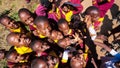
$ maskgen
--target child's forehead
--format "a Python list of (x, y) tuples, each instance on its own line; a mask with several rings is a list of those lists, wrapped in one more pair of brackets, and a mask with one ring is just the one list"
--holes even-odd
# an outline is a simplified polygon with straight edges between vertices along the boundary
[(92, 13), (95, 14), (99, 14), (99, 11), (97, 10), (93, 10), (89, 11), (91, 15)]

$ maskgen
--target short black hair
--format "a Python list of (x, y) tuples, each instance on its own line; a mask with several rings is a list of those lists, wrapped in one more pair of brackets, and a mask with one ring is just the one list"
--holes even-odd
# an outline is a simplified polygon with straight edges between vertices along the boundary
[(37, 25), (39, 23), (45, 23), (41, 21), (48, 21), (48, 18), (45, 16), (39, 16), (34, 20), (34, 24)]
[(5, 19), (13, 19), (6, 15), (3, 16), (1, 16), (0, 19), (0, 23), (2, 23), (2, 20)]
[(31, 68), (39, 68), (40, 62), (45, 62), (47, 64), (45, 60), (40, 58), (38, 58), (34, 59), (31, 63)]
[(94, 6), (91, 6), (87, 8), (84, 13), (85, 15), (89, 15), (90, 13), (90, 11), (94, 10), (99, 11), (99, 9), (98, 8)]
[(30, 47), (34, 52), (34, 48), (33, 50), (35, 44), (37, 43), (35, 42), (43, 42), (40, 40), (35, 40), (30, 43)]
[(41, 5), (42, 5), (49, 9), (50, 7), (51, 9), (51, 5), (52, 3), (48, 0), (40, 0)]
[(7, 58), (5, 59), (9, 59), (9, 58), (12, 53), (16, 53), (18, 52), (14, 49), (10, 49), (7, 53), (5, 57)]
[(67, 23), (68, 25), (67, 21), (68, 22), (66, 19), (62, 18), (58, 21), (58, 27), (60, 24)]
[(27, 12), (25, 13), (32, 15), (32, 12), (26, 8), (21, 8), (20, 10), (19, 8), (18, 14), (20, 18), (20, 14), (23, 12)]

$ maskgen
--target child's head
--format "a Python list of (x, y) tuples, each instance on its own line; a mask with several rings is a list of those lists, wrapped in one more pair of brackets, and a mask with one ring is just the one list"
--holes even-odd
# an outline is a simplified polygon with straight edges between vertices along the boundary
[(34, 40), (36, 41), (31, 42), (30, 46), (32, 49), (34, 51), (38, 53), (40, 52), (44, 52), (46, 50), (50, 48), (50, 46), (45, 42), (43, 42), (39, 40)]
[(6, 39), (8, 43), (14, 46), (18, 47), (25, 46), (29, 46), (31, 42), (31, 39), (24, 34), (18, 33), (12, 33), (8, 34), (8, 35)]
[(34, 22), (34, 23), (37, 27), (37, 29), (39, 32), (41, 34), (48, 37), (50, 36), (50, 31), (52, 30), (49, 22), (47, 18), (48, 17), (40, 16), (36, 18)]
[(68, 38), (64, 38), (60, 40), (59, 40), (57, 44), (62, 48), (64, 48), (68, 47), (71, 43), (70, 42), (70, 38), (66, 37)]
[(79, 55), (81, 54), (76, 54), (78, 55), (73, 56), (70, 61), (71, 68), (83, 68), (84, 66), (85, 60), (84, 62), (83, 54)]
[(37, 58), (33, 60), (31, 64), (31, 68), (49, 68), (47, 64), (43, 59)]
[(47, 58), (47, 63), (49, 68), (59, 68), (57, 67), (59, 63), (59, 58), (58, 58), (54, 56), (48, 55)]
[(50, 7), (51, 9), (51, 2), (54, 2), (51, 0), (40, 0), (41, 5), (42, 5), (49, 9)]
[(21, 8), (18, 12), (19, 17), (22, 22), (27, 25), (31, 25), (29, 24), (33, 23), (34, 19), (33, 15), (29, 10), (25, 8)]
[(55, 41), (55, 40), (59, 40), (63, 38), (63, 36), (61, 32), (54, 30), (51, 32), (51, 34), (50, 38)]
[(70, 29), (68, 23), (65, 19), (60, 19), (58, 22), (58, 27), (61, 32), (63, 32), (64, 35), (68, 34), (68, 33)]
[(86, 15), (90, 15), (93, 22), (98, 21), (98, 20), (100, 16), (100, 12), (98, 8), (94, 6), (91, 6), (87, 8), (85, 12)]
[(30, 68), (30, 64), (26, 63), (18, 63), (14, 65), (13, 68)]
[(61, 7), (64, 12), (66, 13), (70, 11), (70, 5), (64, 3)]
[(0, 49), (0, 60), (3, 59), (4, 59), (6, 51), (4, 50), (6, 49)]
[(8, 62), (10, 62), (17, 63), (23, 60), (24, 60), (25, 57), (21, 55), (18, 54), (16, 50), (11, 50), (7, 53), (6, 58)]
[(17, 23), (12, 19), (8, 16), (4, 16), (0, 18), (0, 23), (6, 27), (6, 28), (11, 29), (17, 29), (19, 27)]

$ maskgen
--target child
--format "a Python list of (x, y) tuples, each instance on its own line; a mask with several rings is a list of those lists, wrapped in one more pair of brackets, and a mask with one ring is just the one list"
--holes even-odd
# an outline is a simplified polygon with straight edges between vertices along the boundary
[(22, 55), (18, 54), (16, 50), (12, 50), (8, 51), (8, 52), (6, 56), (7, 62), (8, 62), (8, 67), (10, 64), (9, 63), (13, 63), (13, 65), (17, 63), (21, 63), (28, 62), (29, 54), (26, 54)]
[(35, 19), (34, 24), (36, 25), (36, 29), (38, 30), (34, 31), (34, 35), (39, 37), (40, 38), (50, 37), (50, 33), (52, 29), (51, 28), (50, 24), (47, 18), (43, 16), (40, 16)]
[(28, 63), (18, 63), (14, 65), (13, 68), (30, 68), (30, 64)]
[(100, 18), (100, 11), (97, 7), (93, 6), (88, 7), (85, 11), (85, 14), (88, 15), (92, 16), (91, 17), (92, 24), (91, 22), (92, 25), (93, 23), (93, 28), (96, 30), (100, 30), (102, 24), (103, 18)]
[(0, 23), (6, 27), (10, 32), (17, 32), (22, 33), (26, 33), (28, 31), (25, 29), (26, 28), (22, 26), (20, 22), (17, 22), (9, 17), (10, 16), (4, 16), (0, 18)]
[(69, 36), (73, 34), (73, 30), (69, 28), (68, 22), (64, 19), (60, 19), (58, 23), (58, 28), (64, 35), (65, 36)]
[(80, 36), (75, 36), (74, 39), (70, 39), (69, 37), (64, 38), (60, 40), (59, 40), (57, 44), (62, 48), (64, 49), (71, 45), (72, 44), (74, 44), (81, 40), (79, 37)]
[(52, 30), (51, 33), (50, 39), (54, 41), (56, 44), (61, 38), (62, 40), (63, 36), (61, 32), (54, 30)]
[(49, 68), (46, 62), (44, 62), (46, 61), (40, 58), (37, 58), (33, 60), (31, 64), (31, 68)]
[(104, 17), (107, 12), (112, 6), (114, 4), (114, 0), (92, 0), (92, 2), (93, 6), (97, 7), (100, 11), (100, 16), (101, 18)]
[(30, 44), (31, 49), (36, 52), (36, 56), (39, 57), (44, 55), (48, 55), (47, 54), (45, 51), (51, 48), (50, 47), (46, 42), (43, 42), (39, 40), (36, 40), (34, 41)]
[(40, 3), (36, 9), (35, 12), (37, 16), (47, 16), (47, 10), (51, 8), (48, 8), (52, 5), (51, 4), (49, 0), (40, 0)]
[(6, 55), (7, 51), (4, 50), (6, 49), (0, 49), (0, 60), (4, 59)]
[(7, 39), (6, 37), (7, 42), (13, 46), (14, 46), (14, 48), (17, 52), (18, 53), (22, 55), (23, 54), (32, 52), (31, 48), (29, 46), (31, 42), (31, 39), (24, 34), (16, 33), (10, 33), (9, 35), (8, 33)]
[(78, 54), (74, 56), (73, 56), (70, 61), (71, 68), (84, 68), (86, 62), (85, 62), (83, 54)]
[(59, 66), (59, 58), (51, 55), (49, 55), (45, 58), (47, 58), (47, 63), (49, 68), (58, 68)]
[(18, 11), (18, 15), (20, 19), (25, 25), (29, 26), (29, 28), (31, 31), (36, 30), (36, 27), (33, 23), (36, 16), (37, 15), (35, 15), (27, 9), (26, 8), (22, 8)]
[(71, 17), (73, 14), (77, 14), (81, 12), (83, 8), (80, 4), (80, 0), (71, 0), (67, 1), (63, 2), (64, 3), (60, 6), (59, 11), (61, 15), (61, 18), (65, 18), (69, 23), (71, 21)]

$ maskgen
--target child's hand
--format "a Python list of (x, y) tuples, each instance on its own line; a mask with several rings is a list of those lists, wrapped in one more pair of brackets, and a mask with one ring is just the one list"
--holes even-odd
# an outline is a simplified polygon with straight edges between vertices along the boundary
[(39, 36), (39, 34), (37, 30), (34, 30), (33, 33), (35, 36)]
[(90, 15), (86, 15), (84, 21), (87, 25), (88, 28), (92, 23), (91, 18), (91, 16)]
[(73, 40), (77, 41), (80, 40), (79, 34), (75, 33), (76, 34), (72, 36), (76, 39)]

